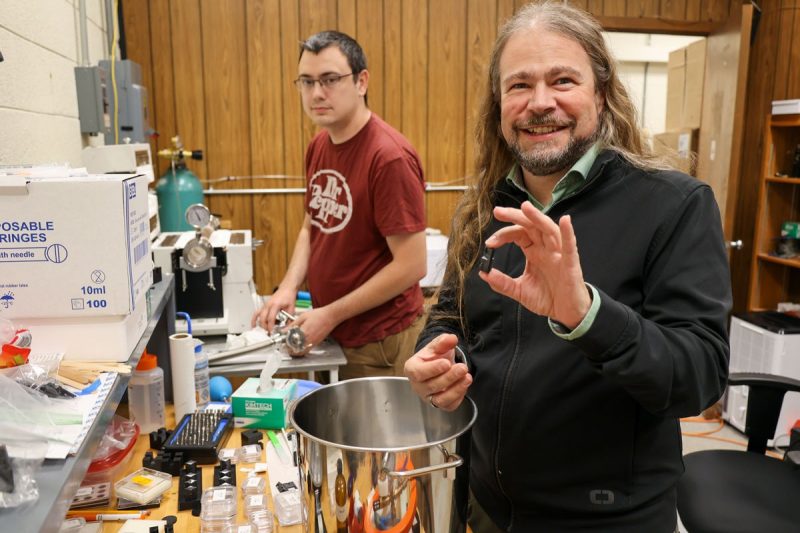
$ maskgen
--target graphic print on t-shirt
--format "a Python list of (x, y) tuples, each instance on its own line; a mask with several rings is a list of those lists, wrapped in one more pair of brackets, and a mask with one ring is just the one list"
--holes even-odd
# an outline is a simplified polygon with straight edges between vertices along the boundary
[(308, 206), (312, 224), (318, 227), (324, 233), (336, 233), (346, 227), (352, 215), (353, 203), (350, 189), (343, 175), (335, 170), (329, 169), (323, 169), (316, 172), (311, 178), (308, 185), (311, 197)]

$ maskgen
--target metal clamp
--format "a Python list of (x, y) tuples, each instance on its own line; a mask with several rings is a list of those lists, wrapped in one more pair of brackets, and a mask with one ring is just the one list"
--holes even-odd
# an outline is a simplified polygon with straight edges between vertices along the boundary
[[(289, 354), (294, 357), (304, 355), (309, 347), (306, 342), (306, 334), (297, 326), (287, 329), (283, 335)], [(289, 321), (293, 322), (297, 320), (296, 316), (284, 310), (280, 310), (276, 316), (276, 320), (280, 322), (281, 326), (276, 326), (276, 330), (282, 330)]]
[(297, 317), (282, 309), (276, 314), (276, 320), (284, 323), (290, 321), (296, 321)]
[(450, 453), (442, 444), (438, 446), (444, 457), (445, 462), (441, 464), (418, 468), (405, 471), (399, 471), (385, 470), (390, 477), (397, 478), (403, 478), (408, 479), (452, 468), (456, 468), (462, 465), (464, 461), (462, 457), (454, 453)]

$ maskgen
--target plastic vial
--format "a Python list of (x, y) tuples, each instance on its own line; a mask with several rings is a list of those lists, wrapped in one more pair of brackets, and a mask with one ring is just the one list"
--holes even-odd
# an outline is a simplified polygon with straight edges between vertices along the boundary
[(241, 486), (241, 490), (242, 494), (246, 496), (253, 495), (264, 494), (266, 487), (266, 483), (265, 479), (260, 477), (250, 475), (244, 482)]
[(239, 462), (241, 454), (241, 448), (221, 448), (218, 453), (218, 457), (220, 461), (228, 461), (232, 464), (236, 464)]
[(261, 455), (262, 449), (260, 444), (252, 444), (243, 446), (239, 449), (240, 453), (241, 461), (247, 463), (255, 463), (261, 459)]
[(273, 533), (274, 518), (271, 512), (266, 509), (262, 510), (256, 510), (248, 513), (248, 518), (250, 522), (251, 526), (253, 526), (258, 533)]
[(196, 395), (196, 410), (203, 410), (208, 404), (210, 400), (209, 377), (209, 365), (207, 355), (203, 349), (203, 342), (195, 339), (195, 371), (194, 371)]
[(165, 426), (165, 410), (163, 370), (157, 366), (157, 359), (155, 355), (149, 354), (145, 350), (130, 380), (128, 389), (129, 399), (129, 412), (131, 417), (139, 426), (142, 434), (149, 433)]
[(258, 511), (265, 511), (267, 508), (267, 502), (265, 494), (261, 493), (262, 494), (254, 494), (246, 495), (244, 499), (244, 508), (246, 516)]
[(201, 500), (201, 519), (206, 521), (223, 520), (231, 520), (234, 524), (237, 511), (237, 497), (235, 487), (227, 485), (209, 488), (204, 491)]
[(274, 504), (275, 514), (280, 524), (283, 526), (298, 524), (302, 522), (302, 511), (300, 495), (297, 490), (290, 490), (290, 491), (278, 493), (274, 500)]

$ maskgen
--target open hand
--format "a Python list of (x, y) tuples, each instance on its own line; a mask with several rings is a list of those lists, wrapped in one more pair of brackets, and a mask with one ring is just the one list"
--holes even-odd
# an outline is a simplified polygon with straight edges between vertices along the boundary
[(251, 319), (251, 327), (260, 326), (270, 333), (273, 331), (276, 321), (276, 317), (280, 310), (284, 310), (293, 315), (295, 311), (296, 291), (290, 290), (278, 289), (258, 311), (256, 311)]
[(527, 201), (522, 204), (520, 209), (499, 207), (494, 208), (494, 215), (498, 220), (514, 224), (499, 230), (486, 241), (487, 247), (496, 248), (508, 243), (515, 243), (523, 252), (527, 261), (523, 272), (518, 278), (513, 278), (493, 268), (489, 273), (479, 272), (480, 277), (494, 290), (517, 301), (533, 313), (551, 318), (573, 330), (583, 320), (591, 305), (590, 293), (584, 282), (578, 254), (576, 239), (569, 215), (564, 216), (556, 223)]
[(321, 343), (330, 333), (335, 328), (337, 324), (325, 307), (308, 310), (298, 315), (296, 321), (292, 322), (292, 326), (300, 327), (306, 337), (308, 349)]
[(462, 402), (472, 381), (472, 377), (469, 373), (466, 365), (462, 363), (454, 363), (455, 349), (459, 339), (453, 334), (442, 334), (434, 339), (408, 360), (405, 364), (404, 371), (410, 382), (413, 390), (421, 397), (436, 407), (449, 411), (455, 410)]

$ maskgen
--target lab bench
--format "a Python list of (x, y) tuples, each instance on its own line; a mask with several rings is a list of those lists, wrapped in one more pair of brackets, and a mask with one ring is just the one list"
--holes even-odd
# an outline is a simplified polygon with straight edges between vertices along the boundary
[[(178, 511), (179, 489), (179, 477), (173, 477), (172, 486), (165, 494), (160, 506), (151, 510), (147, 520), (157, 520), (170, 515), (176, 516), (178, 521), (175, 525), (175, 531), (186, 533), (199, 533), (201, 528), (200, 518), (193, 516), (190, 510)], [(140, 435), (132, 451), (132, 457), (125, 470), (118, 475), (119, 479), (141, 468), (144, 455), (150, 449), (149, 442), (149, 435)], [(247, 470), (255, 465), (248, 463), (240, 463), (236, 465), (237, 471), (237, 482), (236, 493), (238, 502), (236, 520), (238, 524), (246, 523), (246, 516), (239, 486), (246, 479), (248, 474)], [(213, 464), (198, 465), (202, 468), (203, 488), (207, 489), (213, 487)], [(240, 445), (242, 428), (234, 428), (223, 447), (236, 447)], [(273, 531), (277, 533), (302, 533), (303, 529), (302, 525), (286, 526), (280, 526), (276, 520)], [(103, 522), (103, 533), (116, 533), (122, 526), (122, 522)], [(167, 403), (166, 410), (167, 427), (174, 427), (175, 423), (173, 406)], [(265, 493), (270, 512), (274, 512), (274, 503), (268, 488)], [(263, 434), (262, 446), (266, 445), (268, 438), (265, 430), (260, 430)], [(266, 480), (269, 488), (269, 477), (267, 473), (261, 474)], [(262, 450), (263, 457), (262, 461), (266, 461), (266, 452)]]
[[(32, 504), (0, 511), (3, 531), (30, 532), (35, 531), (45, 533), (58, 531), (71, 502), (88, 468), (95, 451), (127, 388), (130, 375), (118, 375), (100, 411), (75, 455), (69, 456), (64, 460), (46, 460), (35, 475), (39, 491), (39, 498)], [(127, 362), (134, 370), (145, 347), (149, 352), (159, 354), (160, 363), (168, 352), (168, 338), (174, 331), (175, 304), (172, 275), (167, 275), (150, 289), (149, 300), (150, 309), (148, 323), (144, 332)]]
[[(302, 357), (293, 357), (289, 359), (282, 359), (275, 374), (296, 373), (307, 372), (309, 381), (315, 381), (314, 373), (318, 371), (327, 371), (329, 375), (329, 383), (337, 383), (339, 367), (346, 364), (346, 357), (340, 345), (329, 338), (313, 348), (310, 353)], [(264, 366), (264, 362), (269, 354), (280, 350), (273, 345), (247, 352), (243, 355), (213, 362), (209, 366), (210, 375), (239, 376), (258, 375)], [(225, 337), (207, 337), (202, 339), (204, 343), (204, 349), (208, 352), (220, 350), (225, 343)], [(247, 362), (240, 362), (243, 358)]]

